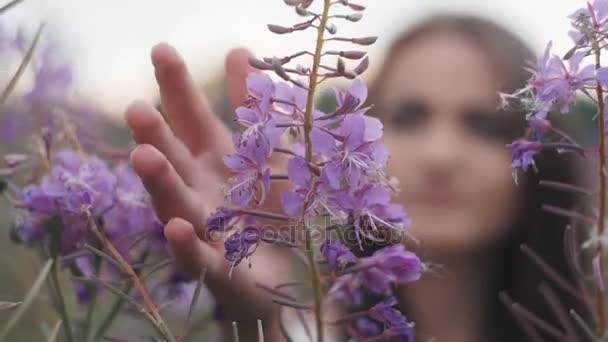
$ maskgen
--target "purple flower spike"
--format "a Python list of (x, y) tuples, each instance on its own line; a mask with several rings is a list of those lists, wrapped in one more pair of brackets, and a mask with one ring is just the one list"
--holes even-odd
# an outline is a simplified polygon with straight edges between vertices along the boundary
[(328, 239), (323, 242), (320, 247), (321, 252), (327, 260), (330, 266), (331, 270), (335, 272), (344, 268), (344, 267), (357, 261), (357, 259), (348, 248), (339, 242), (335, 240), (330, 240)]
[(510, 144), (505, 145), (512, 150), (512, 165), (513, 169), (520, 169), (525, 172), (532, 165), (534, 165), (534, 157), (537, 153), (541, 151), (543, 145), (539, 142), (522, 140), (518, 140)]

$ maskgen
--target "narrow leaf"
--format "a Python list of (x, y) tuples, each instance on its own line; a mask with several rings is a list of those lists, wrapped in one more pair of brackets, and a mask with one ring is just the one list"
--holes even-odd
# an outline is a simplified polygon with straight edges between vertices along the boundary
[(180, 336), (179, 340), (183, 340), (183, 339), (187, 334), (190, 327), (191, 321), (195, 306), (198, 300), (204, 281), (206, 273), (206, 268), (203, 269), (199, 278), (193, 295), (190, 303), (189, 308), (187, 315), (185, 324)]
[(51, 268), (53, 264), (53, 260), (48, 260), (32, 286), (25, 297), (22, 303), (17, 310), (10, 319), (9, 321), (0, 334), (0, 341), (4, 341), (8, 336), (12, 330), (19, 322), (27, 310), (31, 305), (40, 292), (44, 283), (50, 272)]
[(61, 329), (62, 323), (63, 323), (62, 320), (59, 320), (55, 325), (52, 331), (47, 340), (47, 342), (54, 342), (57, 340), (59, 333)]
[(31, 60), (35, 49), (38, 43), (41, 36), (44, 25), (45, 24), (41, 24), (38, 29), (34, 39), (31, 44), (19, 66), (16, 72), (4, 89), (0, 95), (0, 105), (5, 103), (6, 100), (12, 91), (15, 87), (18, 81), (24, 72), (27, 66)]
[(23, 303), (21, 302), (0, 302), (0, 311), (9, 310), (17, 307), (21, 305)]

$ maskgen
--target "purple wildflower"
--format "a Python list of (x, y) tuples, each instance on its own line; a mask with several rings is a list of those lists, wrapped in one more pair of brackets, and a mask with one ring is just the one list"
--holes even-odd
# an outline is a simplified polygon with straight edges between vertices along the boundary
[(526, 172), (529, 166), (534, 165), (534, 157), (537, 153), (541, 151), (542, 147), (542, 143), (535, 141), (528, 141), (520, 139), (510, 144), (505, 145), (512, 150), (512, 165), (513, 169), (520, 169)]
[(334, 300), (351, 302), (357, 305), (361, 304), (362, 294), (362, 289), (365, 288), (375, 294), (382, 295), (388, 292), (391, 284), (412, 282), (418, 280), (422, 273), (422, 265), (420, 259), (413, 253), (405, 250), (404, 246), (399, 244), (390, 246), (377, 251), (371, 257), (361, 258), (351, 273), (347, 267), (346, 271), (347, 273), (337, 278), (329, 291), (328, 296)]
[(402, 244), (397, 244), (379, 250), (370, 257), (361, 259), (360, 263), (364, 268), (359, 274), (362, 279), (363, 284), (371, 291), (377, 294), (381, 294), (385, 293), (390, 289), (389, 285), (392, 283), (405, 283), (415, 281), (419, 279), (422, 273), (422, 265), (420, 260), (413, 252), (406, 251)]
[(402, 232), (407, 227), (411, 224), (411, 220), (400, 205), (390, 203), (390, 194), (386, 189), (369, 184), (351, 194), (346, 194), (336, 198), (337, 203), (348, 213), (353, 225), (359, 245), (362, 249), (362, 242), (361, 237), (373, 240), (378, 239), (374, 236), (388, 231), (389, 234)]
[(341, 188), (345, 179), (346, 184), (353, 188), (357, 188), (367, 179), (379, 179), (378, 174), (383, 174), (383, 170), (386, 165), (388, 155), (384, 146), (366, 140), (365, 135), (370, 127), (366, 127), (366, 120), (361, 115), (350, 115), (342, 121), (340, 128), (340, 132), (344, 138), (340, 152), (333, 156), (333, 160), (325, 165), (323, 171), (323, 175), (330, 185), (335, 189)]
[(214, 213), (207, 218), (207, 227), (209, 231), (225, 231), (230, 228), (233, 223), (234, 219), (238, 217), (240, 214), (237, 210), (227, 207), (218, 207)]
[(224, 162), (235, 174), (230, 181), (230, 187), (228, 191), (231, 201), (235, 205), (241, 206), (249, 204), (253, 198), (257, 204), (263, 203), (270, 189), (270, 169), (265, 167), (266, 159), (270, 152), (269, 147), (266, 141), (258, 136), (252, 136), (248, 139), (242, 141), (239, 134), (235, 134), (234, 141), (237, 153), (224, 156)]
[(529, 83), (536, 89), (537, 101), (541, 103), (553, 104), (562, 103), (561, 111), (565, 113), (569, 111), (569, 105), (575, 101), (576, 97), (576, 91), (586, 86), (593, 86), (596, 84), (595, 75), (595, 67), (590, 64), (581, 68), (581, 64), (588, 51), (577, 51), (567, 60), (567, 66), (560, 57), (551, 54), (552, 42), (547, 45), (544, 55), (538, 61), (532, 78)]
[(350, 338), (356, 341), (366, 340), (372, 338), (381, 334), (383, 329), (382, 325), (377, 322), (376, 321), (366, 317), (359, 317), (348, 324), (347, 328), (347, 332)]
[(233, 234), (225, 240), (224, 247), (225, 245), (225, 259), (231, 262), (233, 268), (240, 264), (242, 260), (250, 257), (255, 251), (261, 240), (262, 236), (260, 229), (253, 226), (248, 226), (241, 231)]
[(368, 311), (369, 316), (374, 319), (382, 323), (386, 326), (390, 327), (394, 326), (407, 325), (407, 320), (399, 310), (395, 308), (397, 301), (393, 296), (371, 307)]
[(339, 242), (335, 240), (331, 240), (327, 239), (321, 244), (320, 249), (321, 252), (327, 260), (332, 271), (337, 271), (342, 269), (348, 265), (354, 263), (358, 260), (347, 247)]

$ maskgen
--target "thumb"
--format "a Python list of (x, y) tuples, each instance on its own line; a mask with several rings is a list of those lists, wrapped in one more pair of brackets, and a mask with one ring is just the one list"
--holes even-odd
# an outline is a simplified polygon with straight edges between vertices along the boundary
[(172, 218), (166, 225), (164, 231), (165, 236), (173, 253), (178, 268), (187, 276), (193, 278), (198, 278), (204, 268), (206, 275), (220, 272), (223, 260), (221, 253), (216, 247), (201, 241), (198, 237), (191, 223), (181, 218)]

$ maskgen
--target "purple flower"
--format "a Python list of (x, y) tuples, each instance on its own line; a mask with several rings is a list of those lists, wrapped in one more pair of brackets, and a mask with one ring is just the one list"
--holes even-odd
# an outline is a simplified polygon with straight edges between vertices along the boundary
[(382, 325), (375, 321), (366, 317), (359, 317), (348, 324), (347, 328), (347, 332), (350, 338), (356, 341), (366, 340), (367, 339), (372, 338), (381, 334), (383, 330)]
[(601, 68), (596, 71), (596, 76), (599, 83), (603, 88), (608, 88), (608, 68), (604, 67), (605, 68)]
[(567, 66), (560, 57), (551, 54), (552, 42), (547, 45), (544, 55), (538, 61), (532, 78), (529, 83), (536, 89), (537, 102), (551, 104), (562, 103), (561, 111), (565, 113), (569, 111), (569, 105), (575, 101), (576, 97), (576, 91), (586, 86), (593, 86), (596, 84), (595, 75), (595, 67), (591, 64), (581, 68), (581, 64), (588, 51), (577, 51), (567, 60)]
[(225, 240), (224, 247), (225, 245), (225, 258), (230, 262), (233, 268), (240, 264), (242, 260), (250, 257), (255, 251), (261, 240), (262, 236), (260, 229), (253, 226), (248, 226), (241, 231), (233, 234)]
[(311, 171), (305, 159), (299, 156), (295, 156), (289, 160), (287, 170), (289, 179), (294, 186), (293, 190), (286, 190), (281, 193), (281, 204), (284, 211), (289, 215), (293, 217), (300, 217), (304, 208), (304, 204), (308, 201), (307, 216), (318, 214), (321, 212), (326, 212), (333, 216), (337, 216), (335, 198), (340, 195), (337, 191), (331, 189), (325, 179), (315, 179), (311, 184)]
[(515, 169), (520, 169), (526, 172), (529, 166), (534, 165), (534, 157), (537, 153), (541, 151), (543, 145), (539, 142), (535, 141), (517, 140), (510, 144), (505, 145), (512, 150), (512, 167)]
[(365, 133), (368, 129), (366, 122), (362, 116), (358, 115), (350, 115), (343, 120), (340, 128), (340, 132), (344, 140), (341, 147), (341, 151), (333, 156), (333, 160), (326, 164), (323, 169), (323, 176), (334, 189), (339, 189), (345, 184), (352, 188), (358, 188), (363, 181), (382, 179), (384, 174), (383, 170), (386, 165), (388, 155), (384, 146), (365, 140)]
[(550, 121), (545, 118), (537, 115), (533, 115), (528, 118), (528, 124), (530, 128), (532, 128), (534, 139), (538, 141), (542, 140), (544, 134), (552, 129), (552, 125)]
[(218, 207), (214, 213), (210, 215), (207, 221), (207, 227), (209, 231), (226, 231), (233, 223), (234, 219), (241, 215), (237, 210), (227, 207)]
[(577, 10), (568, 17), (571, 21), (574, 28), (569, 34), (575, 44), (584, 44), (588, 42), (586, 35), (591, 27), (593, 30), (601, 32), (605, 30), (608, 23), (608, 3), (604, 0), (594, 0), (587, 2), (586, 8), (582, 8)]
[(377, 240), (376, 235), (387, 233), (391, 234), (396, 232), (399, 233), (411, 224), (411, 220), (400, 205), (390, 203), (390, 194), (386, 189), (369, 184), (351, 194), (345, 194), (340, 197), (336, 197), (336, 201), (344, 210), (348, 212), (354, 228), (359, 245), (362, 249), (362, 244), (361, 237), (373, 240)]
[(362, 305), (363, 291), (361, 277), (356, 273), (347, 273), (336, 278), (327, 295), (332, 300), (333, 300), (345, 303), (351, 303), (356, 306)]
[(234, 139), (234, 143), (237, 150), (237, 154), (229, 154), (224, 157), (224, 162), (235, 174), (231, 179), (227, 194), (234, 205), (241, 206), (249, 204), (253, 198), (257, 204), (263, 203), (270, 189), (270, 169), (265, 167), (266, 159), (270, 151), (266, 140), (256, 136), (252, 136), (244, 141), (241, 141), (240, 135), (235, 134)]
[(348, 248), (339, 242), (335, 240), (331, 240), (327, 239), (320, 245), (320, 250), (323, 255), (327, 260), (332, 271), (337, 271), (342, 269), (348, 265), (356, 262), (357, 259)]
[(398, 326), (407, 324), (407, 320), (399, 310), (395, 308), (397, 301), (393, 296), (371, 307), (368, 311), (369, 316), (375, 320), (380, 322), (389, 327)]
[(68, 254), (81, 247), (88, 234), (89, 216), (99, 217), (112, 207), (114, 200), (114, 191), (116, 184), (116, 177), (108, 168), (105, 162), (97, 158), (83, 155), (67, 150), (56, 153), (55, 159), (57, 162), (53, 167), (50, 174), (43, 177), (40, 184), (27, 186), (17, 193), (17, 208), (21, 211), (17, 216), (14, 228), (14, 236), (18, 236), (26, 242), (31, 242), (36, 239), (44, 237), (51, 233), (48, 223), (53, 219), (58, 221), (61, 226), (62, 254)]
[(341, 114), (365, 114), (369, 108), (361, 108), (367, 99), (368, 91), (364, 82), (359, 79), (355, 79), (348, 88), (344, 91), (338, 89), (334, 89), (337, 105), (336, 113)]
[(377, 251), (370, 257), (361, 259), (360, 263), (364, 268), (359, 274), (364, 285), (371, 291), (377, 294), (381, 294), (385, 293), (390, 289), (389, 285), (392, 283), (405, 283), (415, 281), (420, 278), (422, 271), (422, 267), (420, 259), (413, 253), (405, 250), (402, 244), (386, 247)]
[(412, 282), (420, 278), (422, 271), (422, 267), (420, 259), (413, 253), (405, 250), (404, 246), (399, 244), (390, 246), (377, 251), (371, 256), (363, 259), (362, 257), (351, 272), (348, 267), (345, 274), (336, 279), (329, 291), (328, 296), (334, 300), (347, 302), (351, 302), (357, 305), (361, 304), (362, 294), (362, 289), (365, 288), (375, 294), (382, 295), (388, 292), (391, 284)]
[(236, 113), (236, 118), (239, 123), (248, 128), (242, 133), (240, 144), (243, 144), (247, 140), (251, 139), (256, 140), (264, 140), (264, 143), (271, 149), (278, 146), (280, 137), (285, 129), (276, 126), (278, 122), (271, 115), (271, 103), (275, 90), (275, 85), (268, 75), (263, 74), (251, 73), (247, 79), (248, 98), (245, 102), (245, 106), (237, 108)]

